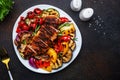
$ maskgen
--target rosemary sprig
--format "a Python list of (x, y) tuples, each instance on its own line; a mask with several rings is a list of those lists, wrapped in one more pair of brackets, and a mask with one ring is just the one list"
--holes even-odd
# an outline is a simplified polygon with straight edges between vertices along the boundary
[(79, 38), (74, 38), (71, 40), (77, 41), (78, 39)]
[(37, 25), (35, 29), (35, 30), (32, 35), (34, 36), (38, 31), (40, 29), (40, 25)]

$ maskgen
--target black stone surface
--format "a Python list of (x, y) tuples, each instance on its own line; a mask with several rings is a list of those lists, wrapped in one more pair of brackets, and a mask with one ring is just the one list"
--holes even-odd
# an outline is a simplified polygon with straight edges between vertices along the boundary
[[(118, 0), (82, 0), (83, 4), (82, 5), (82, 9), (85, 8), (90, 7), (94, 9), (94, 14), (90, 21), (86, 22), (82, 22), (79, 18), (79, 12), (73, 12), (70, 8), (70, 4), (71, 0), (14, 0), (15, 2), (15, 6), (14, 4), (13, 8), (9, 14), (2, 23), (1, 21), (0, 24), (0, 47), (4, 46), (7, 50), (8, 51), (11, 58), (11, 62), (9, 64), (11, 72), (13, 76), (14, 80), (120, 80), (120, 1)], [(30, 7), (39, 4), (47, 4), (55, 6), (62, 9), (63, 10), (70, 15), (79, 27), (80, 30), (82, 35), (82, 39), (83, 43), (82, 44), (82, 48), (78, 56), (73, 63), (63, 70), (59, 72), (52, 74), (40, 74), (33, 72), (29, 70), (21, 64), (16, 55), (12, 44), (12, 32), (15, 21), (22, 12)], [(0, 62), (0, 80), (10, 80), (5, 65)]]

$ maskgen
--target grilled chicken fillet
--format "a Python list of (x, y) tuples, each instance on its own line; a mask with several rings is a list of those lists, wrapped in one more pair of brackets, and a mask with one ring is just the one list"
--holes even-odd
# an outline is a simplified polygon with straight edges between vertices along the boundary
[(52, 25), (44, 24), (44, 26), (43, 24), (37, 33), (32, 39), (31, 43), (27, 45), (26, 50), (25, 48), (24, 56), (25, 54), (26, 58), (29, 58), (29, 55), (34, 56), (36, 56), (46, 53), (49, 48), (50, 48), (53, 43), (53, 42), (57, 37), (58, 30), (53, 26)]

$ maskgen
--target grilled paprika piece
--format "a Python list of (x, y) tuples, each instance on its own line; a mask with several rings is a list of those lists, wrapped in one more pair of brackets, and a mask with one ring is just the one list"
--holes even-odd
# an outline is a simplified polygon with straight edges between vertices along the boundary
[(50, 66), (50, 61), (45, 61), (39, 60), (35, 60), (35, 64), (37, 68), (41, 68)]
[(69, 21), (69, 19), (65, 17), (60, 17), (59, 19), (60, 23), (70, 22)]
[(60, 41), (64, 41), (67, 42), (71, 40), (71, 37), (68, 35), (64, 36), (62, 36), (60, 37)]

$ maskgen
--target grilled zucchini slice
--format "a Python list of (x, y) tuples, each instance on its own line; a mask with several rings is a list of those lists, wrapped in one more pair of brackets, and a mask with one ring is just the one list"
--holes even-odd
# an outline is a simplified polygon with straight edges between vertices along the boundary
[[(62, 32), (62, 35), (67, 35), (74, 34), (75, 30), (74, 24), (69, 22), (67, 22), (63, 24), (64, 25), (60, 27), (60, 31)], [(68, 26), (68, 24), (69, 24), (69, 25)]]
[(46, 17), (52, 15), (58, 17), (60, 17), (60, 15), (58, 11), (56, 9), (52, 8), (48, 8), (48, 9), (43, 11), (42, 16), (42, 17)]

